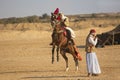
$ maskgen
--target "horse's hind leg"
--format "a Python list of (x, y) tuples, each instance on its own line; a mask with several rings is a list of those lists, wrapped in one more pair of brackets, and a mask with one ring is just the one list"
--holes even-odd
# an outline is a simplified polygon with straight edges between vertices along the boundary
[(52, 52), (52, 65), (54, 61), (54, 53), (55, 45), (53, 43)]
[(57, 63), (59, 60), (59, 47), (57, 45), (57, 50), (56, 48), (57, 54)]
[(74, 58), (76, 69), (77, 72), (78, 70), (78, 63), (79, 65), (78, 60), (75, 56)]
[(75, 51), (73, 46), (68, 46), (69, 49), (71, 54), (73, 55), (71, 56), (73, 56), (76, 68), (76, 71), (78, 71), (78, 59), (76, 57)]
[(66, 71), (70, 70), (69, 69), (68, 64), (68, 59), (65, 52), (63, 50), (61, 51), (60, 52), (66, 63)]

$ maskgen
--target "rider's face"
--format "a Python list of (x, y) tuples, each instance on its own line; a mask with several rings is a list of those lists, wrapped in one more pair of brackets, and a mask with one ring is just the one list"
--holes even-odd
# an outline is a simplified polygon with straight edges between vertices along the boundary
[(92, 36), (96, 36), (96, 33), (95, 32), (90, 34), (94, 35)]

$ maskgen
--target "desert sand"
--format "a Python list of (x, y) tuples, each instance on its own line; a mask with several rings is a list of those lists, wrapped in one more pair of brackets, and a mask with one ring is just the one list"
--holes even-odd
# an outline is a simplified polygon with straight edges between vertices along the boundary
[[(52, 48), (49, 44), (51, 41), (51, 37), (52, 31), (38, 30), (16, 31), (18, 30), (1, 30), (0, 33), (0, 80), (120, 80), (120, 45), (117, 45), (105, 46), (105, 48), (97, 48), (97, 49), (96, 53), (99, 61), (100, 67), (102, 72), (99, 76), (95, 77), (87, 77), (86, 60), (86, 54), (84, 50), (85, 40), (86, 37), (88, 33), (91, 28), (87, 28), (83, 29), (80, 29), (75, 31), (76, 35), (75, 41), (83, 59), (82, 61), (79, 61), (79, 69), (77, 72), (75, 69), (75, 65), (73, 59), (73, 57), (69, 54), (67, 54), (67, 55), (69, 59), (69, 68), (70, 68), (68, 72), (65, 72), (65, 62), (60, 54), (59, 53), (60, 59), (58, 63), (56, 60), (56, 53), (55, 56), (55, 61), (53, 65), (51, 62), (51, 52)], [(95, 29), (96, 29), (97, 33), (100, 33), (108, 31), (113, 29), (115, 27), (110, 27), (112, 26), (108, 27), (104, 27), (102, 28), (96, 27), (91, 27)]]

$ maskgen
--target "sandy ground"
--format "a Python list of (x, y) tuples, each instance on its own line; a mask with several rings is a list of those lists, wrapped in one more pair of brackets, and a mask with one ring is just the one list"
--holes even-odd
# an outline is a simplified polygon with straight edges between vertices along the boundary
[[(70, 68), (68, 72), (65, 72), (65, 62), (60, 54), (60, 59), (58, 63), (56, 60), (56, 54), (55, 56), (55, 60), (54, 64), (51, 64), (51, 46), (49, 46), (49, 44), (51, 41), (51, 36), (50, 38), (51, 32), (41, 31), (43, 32), (37, 31), (28, 31), (24, 32), (16, 31), (1, 31), (0, 34), (0, 80), (120, 80), (120, 45), (108, 46), (107, 46), (104, 48), (97, 48), (97, 49), (96, 53), (98, 58), (102, 73), (99, 76), (95, 77), (87, 77), (86, 60), (86, 55), (84, 49), (85, 39), (89, 29), (82, 29), (84, 30), (80, 30), (76, 31), (76, 35), (77, 33), (75, 40), (83, 59), (82, 61), (79, 61), (79, 71), (75, 71), (75, 67), (74, 63), (73, 58), (70, 54), (67, 54), (67, 55), (69, 59), (69, 68)], [(111, 30), (112, 28), (105, 28), (99, 29), (101, 28), (96, 28), (97, 32), (99, 33)]]

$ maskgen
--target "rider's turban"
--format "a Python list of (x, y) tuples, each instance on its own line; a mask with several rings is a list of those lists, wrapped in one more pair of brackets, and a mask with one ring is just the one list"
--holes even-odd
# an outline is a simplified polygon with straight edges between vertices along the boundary
[(56, 8), (55, 12), (54, 10), (54, 14), (58, 14), (59, 12), (59, 8)]
[(95, 29), (91, 29), (90, 32), (91, 33), (96, 33)]

